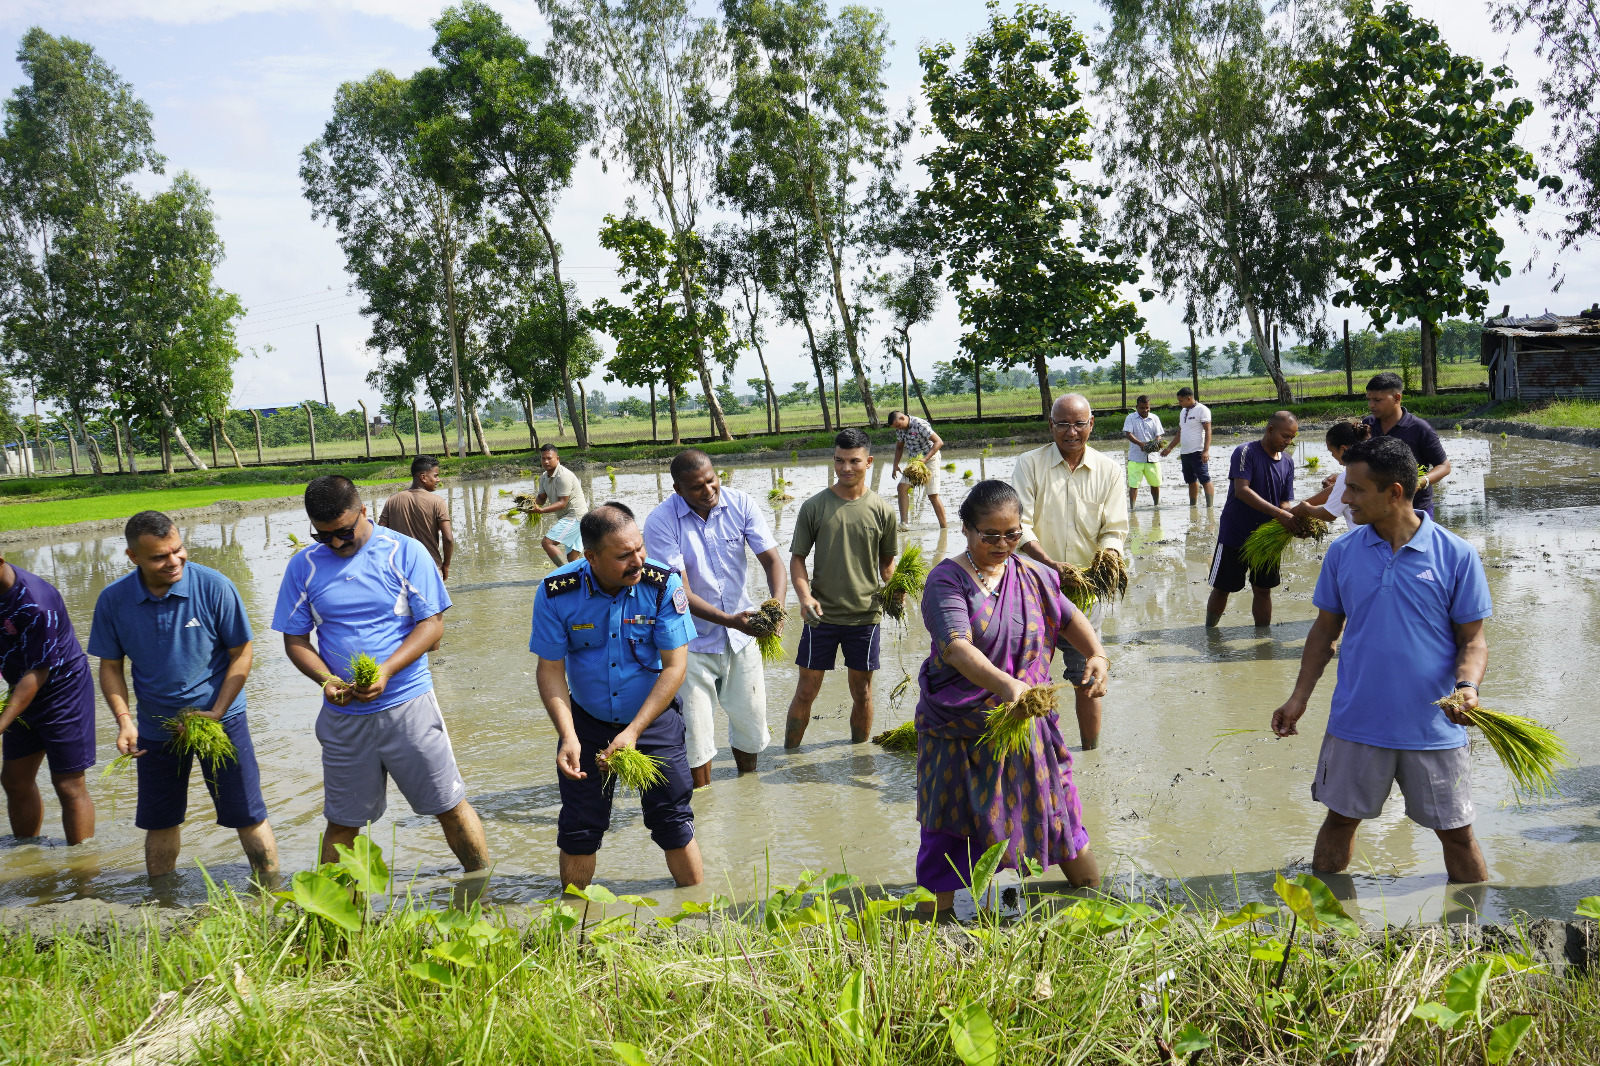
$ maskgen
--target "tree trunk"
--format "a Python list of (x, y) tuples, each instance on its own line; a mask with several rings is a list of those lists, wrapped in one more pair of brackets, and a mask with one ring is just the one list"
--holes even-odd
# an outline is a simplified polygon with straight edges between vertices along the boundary
[(213, 468), (220, 468), (219, 445), (217, 424), (215, 419), (208, 419), (210, 431), (211, 444), (212, 464)]
[(470, 417), (474, 431), (476, 432), (479, 448), (482, 455), (489, 456), (493, 454), (487, 443), (476, 404), (474, 402), (470, 408)]
[(365, 453), (368, 460), (372, 459), (372, 450), (370, 432), (370, 419), (368, 410), (364, 401), (357, 401), (362, 412), (363, 420), (363, 429)]
[(461, 386), (460, 361), (455, 303), (454, 299), (453, 246), (445, 256), (445, 290), (451, 354), (456, 421), (458, 458), (465, 458), (467, 447)]
[[(686, 316), (697, 325), (694, 334), (694, 359), (708, 408), (713, 436), (729, 442), (733, 439), (719, 401), (716, 396), (711, 374), (706, 360), (704, 340), (699, 331), (699, 312), (693, 294), (692, 280), (685, 257), (678, 256), (682, 300)], [(675, 208), (672, 213), (675, 231), (675, 243), (682, 244), (684, 232), (677, 224)]]
[(1119, 339), (1121, 390), (1121, 407), (1124, 414), (1128, 412), (1127, 395), (1127, 366), (1126, 337)]
[(841, 258), (823, 221), (815, 187), (808, 183), (806, 193), (814, 221), (829, 259), (833, 280), (833, 292), (845, 337), (848, 356), (861, 393), (869, 427), (877, 429), (879, 422), (870, 387), (859, 356), (857, 329), (858, 325), (851, 315), (844, 284)]
[(931, 422), (932, 418), (924, 393), (911, 362), (911, 343), (909, 339), (909, 328), (901, 330), (903, 346), (903, 364), (915, 390), (926, 419)]
[(1199, 403), (1198, 368), (1198, 347), (1193, 325), (1189, 326), (1191, 362), (1191, 384), (1195, 400)]
[(531, 402), (531, 396), (527, 391), (523, 391), (522, 397), (532, 450), (537, 451), (539, 447), (534, 421), (533, 410)]
[(891, 345), (894, 349), (901, 367), (902, 387), (902, 411), (909, 413), (909, 401), (910, 397), (908, 375), (905, 360), (900, 354), (898, 346)]
[[(393, 419), (391, 423), (391, 427), (392, 431), (396, 437), (399, 450), (400, 457), (404, 458), (408, 455), (404, 445), (403, 437), (400, 432), (398, 422), (401, 411), (397, 403), (394, 407)], [(413, 412), (415, 417), (415, 410), (413, 404)]]
[[(414, 448), (416, 454), (421, 456), (420, 433), (420, 418), (414, 394), (411, 400), (411, 411), (413, 415), (413, 426)], [(403, 442), (402, 444), (402, 456), (404, 453)]]
[(442, 411), (439, 399), (436, 397), (432, 397), (434, 402), (436, 417), (441, 438), (441, 451), (447, 458), (449, 455), (449, 446), (445, 428), (445, 424), (442, 417)]
[(981, 364), (976, 352), (973, 352), (972, 357), (974, 368), (974, 380), (976, 407), (976, 420), (982, 422), (982, 406)]
[(163, 422), (160, 431), (160, 457), (164, 474), (169, 475), (175, 474), (170, 441), (170, 432), (168, 426)]
[(1278, 402), (1287, 404), (1291, 399), (1287, 383), (1280, 367), (1272, 357), (1267, 335), (1263, 328), (1260, 311), (1253, 295), (1247, 295), (1243, 300), (1246, 317), (1254, 340), (1276, 388)]
[[(196, 470), (209, 469), (193, 450), (182, 431), (176, 422), (169, 405), (164, 397), (158, 397), (158, 405), (170, 428), (172, 436), (176, 439), (186, 458)], [(169, 469), (171, 464), (170, 445), (168, 451), (168, 463)]]
[(78, 448), (76, 438), (69, 421), (61, 420), (68, 439), (68, 451), (70, 471), (75, 476), (79, 474)]
[(218, 427), (223, 441), (227, 446), (230, 451), (236, 469), (242, 469), (242, 463), (239, 454), (226, 429), (225, 418), (218, 420)]
[(123, 440), (120, 426), (113, 416), (110, 420), (113, 431), (118, 467), (118, 473), (121, 474), (125, 472)]
[(832, 377), (832, 383), (833, 391), (835, 424), (842, 428), (842, 418), (840, 398), (840, 391), (838, 381), (838, 369), (836, 365), (830, 368)]
[(823, 417), (825, 431), (831, 431), (835, 428), (831, 421), (827, 398), (827, 388), (813, 328), (809, 318), (809, 312), (802, 310), (802, 321), (807, 335), (809, 350), (817, 380), (817, 389)]
[(133, 436), (131, 429), (131, 422), (125, 418), (123, 427), (127, 443), (128, 467), (130, 473), (135, 475), (139, 474)]
[(261, 431), (259, 412), (255, 409), (251, 410), (254, 423), (254, 432), (258, 466), (264, 464)]
[(1048, 369), (1043, 348), (1036, 348), (1034, 357), (1035, 371), (1038, 379), (1042, 412), (1042, 416), (1048, 421), (1050, 417), (1052, 404), (1052, 397), (1048, 374)]
[(650, 409), (651, 426), (652, 434), (651, 439), (654, 444), (658, 439), (658, 429), (656, 405), (656, 392), (653, 378), (649, 383)]
[(668, 397), (672, 436), (672, 445), (681, 445), (681, 440), (677, 407), (677, 387), (675, 382), (668, 380)]
[(1423, 395), (1436, 395), (1438, 391), (1437, 380), (1438, 371), (1437, 350), (1437, 335), (1435, 323), (1427, 319), (1422, 319), (1420, 323), (1420, 338), (1421, 390)]
[(569, 420), (571, 416), (572, 397), (570, 383), (565, 375), (563, 375), (563, 385), (564, 391), (563, 396), (552, 401), (552, 406), (558, 431), (558, 436), (565, 437), (565, 430), (562, 415), (562, 401), (565, 400), (569, 407)]
[(81, 415), (74, 411), (74, 416), (79, 432), (83, 436), (93, 472), (97, 475), (103, 475), (105, 466), (103, 455), (97, 441), (88, 431)]
[(589, 437), (589, 431), (587, 415), (587, 400), (582, 381), (578, 381), (579, 404), (578, 419), (574, 421), (574, 429), (579, 441), (579, 445), (581, 449), (587, 448), (587, 441)]
[[(586, 401), (582, 394), (582, 383), (578, 383), (579, 394), (575, 403), (573, 395), (573, 382), (567, 367), (563, 366), (562, 371), (563, 393), (567, 408), (568, 420), (572, 425), (577, 445), (580, 450), (588, 450), (589, 440), (586, 413), (580, 420), (579, 409), (585, 407)], [(562, 424), (559, 400), (556, 405), (558, 433), (562, 433)]]

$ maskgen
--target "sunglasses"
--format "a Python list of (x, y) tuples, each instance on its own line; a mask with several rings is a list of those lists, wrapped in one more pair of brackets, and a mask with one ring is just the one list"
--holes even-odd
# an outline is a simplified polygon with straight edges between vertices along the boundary
[(1003, 543), (1015, 545), (1019, 541), (1024, 533), (1020, 529), (1005, 533), (979, 533), (979, 539), (983, 542), (992, 546), (997, 546)]
[(359, 519), (358, 522), (342, 529), (324, 532), (313, 529), (310, 534), (312, 540), (325, 545), (335, 541), (349, 541), (353, 540), (359, 524)]

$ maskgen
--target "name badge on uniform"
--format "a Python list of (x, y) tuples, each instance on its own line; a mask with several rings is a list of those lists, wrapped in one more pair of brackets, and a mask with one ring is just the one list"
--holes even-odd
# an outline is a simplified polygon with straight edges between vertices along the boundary
[(593, 623), (582, 623), (580, 624), (573, 624), (570, 628), (573, 630), (591, 630), (596, 627)]

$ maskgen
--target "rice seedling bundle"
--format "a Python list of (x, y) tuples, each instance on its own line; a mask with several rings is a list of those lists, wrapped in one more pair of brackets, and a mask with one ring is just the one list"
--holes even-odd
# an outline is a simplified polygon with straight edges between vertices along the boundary
[(1030, 749), (1033, 733), (1034, 719), (1045, 715), (1055, 709), (1058, 693), (1065, 685), (1060, 683), (1033, 686), (1014, 703), (1000, 704), (989, 711), (986, 720), (986, 731), (981, 739), (998, 757), (1022, 753)]
[(915, 487), (925, 486), (931, 478), (931, 473), (925, 461), (919, 457), (909, 461), (903, 469), (903, 476), (908, 484)]
[(188, 708), (164, 722), (163, 727), (173, 738), (171, 742), (177, 755), (195, 755), (204, 763), (219, 767), (237, 760), (237, 751), (220, 722), (205, 715), (195, 708)]
[(774, 487), (769, 490), (768, 496), (769, 502), (776, 503), (791, 501), (794, 498), (786, 491), (788, 483), (782, 477), (778, 478)]
[(351, 685), (355, 687), (366, 687), (376, 683), (380, 675), (379, 665), (373, 657), (364, 652), (353, 657), (350, 661)]
[(913, 721), (908, 721), (892, 729), (881, 732), (873, 737), (872, 741), (890, 752), (915, 754), (917, 747), (917, 736)]
[(764, 662), (775, 662), (783, 659), (783, 651), (779, 632), (786, 617), (783, 604), (775, 598), (770, 598), (761, 604), (749, 621), (750, 628), (754, 630), (757, 644)]
[(1305, 464), (1309, 470), (1315, 471), (1320, 467), (1320, 456), (1311, 456), (1306, 459)]
[(964, 480), (971, 480), (974, 476), (974, 472), (970, 469), (968, 469), (963, 472), (962, 476)]
[(1239, 559), (1253, 572), (1277, 570), (1286, 547), (1298, 536), (1302, 539), (1322, 540), (1329, 532), (1329, 524), (1317, 518), (1302, 518), (1306, 533), (1296, 535), (1276, 521), (1268, 521), (1257, 528), (1239, 549)]
[(1484, 707), (1467, 708), (1465, 691), (1459, 691), (1436, 702), (1439, 707), (1462, 714), (1481, 732), (1512, 778), (1517, 794), (1542, 798), (1556, 792), (1555, 775), (1556, 768), (1570, 764), (1567, 746), (1557, 734), (1529, 718)]
[(954, 472), (956, 469), (956, 464), (953, 462), (948, 462), (943, 465), (943, 469), (948, 472)]
[(1095, 590), (1091, 585), (1084, 571), (1070, 565), (1066, 564), (1060, 583), (1063, 592), (1078, 610), (1086, 614), (1090, 611), (1096, 600)]
[(109, 777), (118, 778), (123, 777), (132, 768), (135, 757), (132, 753), (120, 755), (109, 763), (102, 771), (100, 775), (102, 779)]
[(616, 777), (624, 788), (639, 794), (651, 788), (664, 783), (666, 779), (662, 769), (662, 760), (644, 753), (635, 748), (619, 748), (606, 761), (607, 773)]
[(1104, 597), (1109, 600), (1125, 597), (1129, 587), (1129, 574), (1127, 564), (1121, 552), (1103, 548), (1096, 553), (1084, 574), (1084, 580), (1096, 597)]
[(904, 618), (907, 596), (920, 596), (924, 588), (929, 566), (923, 558), (921, 546), (914, 545), (905, 549), (883, 590), (883, 600), (885, 612), (898, 621)]

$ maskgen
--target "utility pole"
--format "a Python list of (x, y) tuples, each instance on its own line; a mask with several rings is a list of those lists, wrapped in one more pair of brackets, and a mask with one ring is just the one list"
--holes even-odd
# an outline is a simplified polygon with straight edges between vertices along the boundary
[(1194, 328), (1192, 323), (1189, 327), (1191, 358), (1191, 365), (1192, 387), (1197, 403), (1199, 400), (1198, 371), (1198, 348)]
[(1119, 342), (1121, 365), (1121, 399), (1122, 411), (1125, 415), (1128, 411), (1127, 400), (1127, 363), (1126, 340), (1124, 336)]
[(1353, 377), (1351, 358), (1351, 350), (1349, 332), (1349, 319), (1343, 319), (1343, 343), (1345, 368), (1347, 383), (1347, 395), (1354, 396)]
[(331, 408), (326, 377), (326, 372), (320, 328), (320, 323), (315, 326), (316, 334), (324, 397), (325, 405)]

